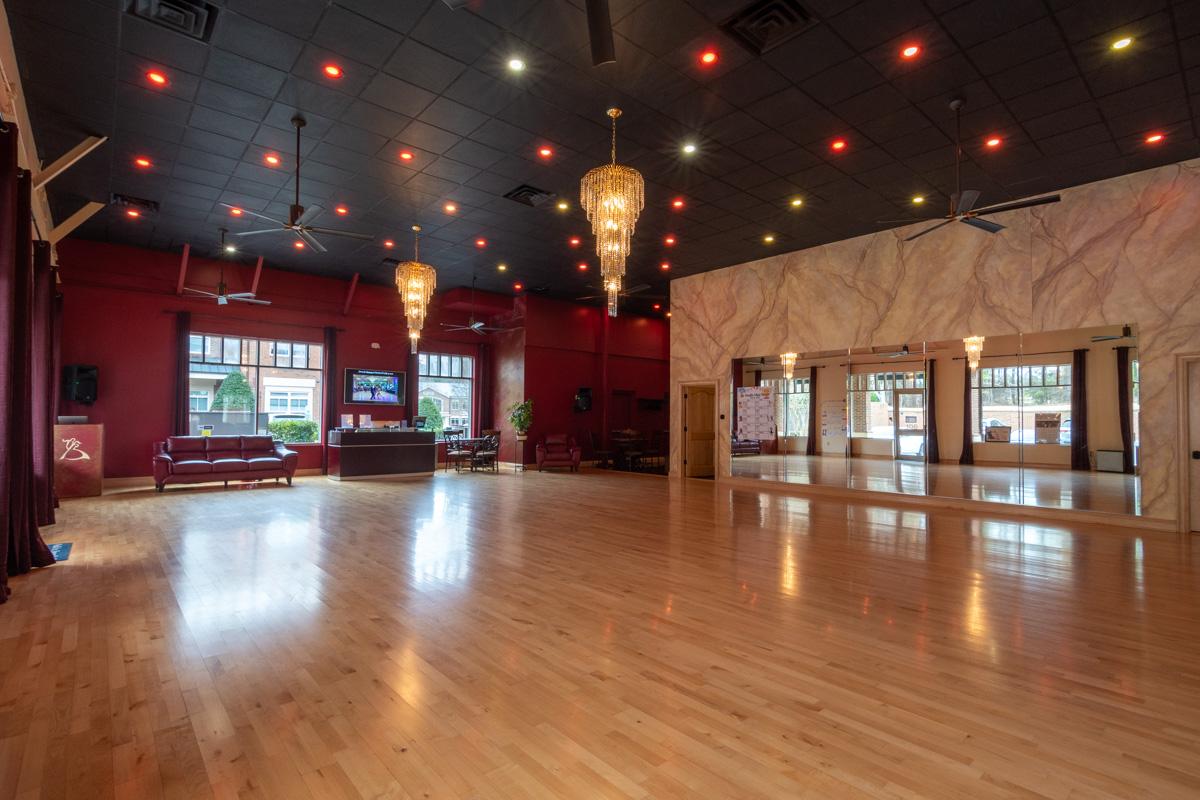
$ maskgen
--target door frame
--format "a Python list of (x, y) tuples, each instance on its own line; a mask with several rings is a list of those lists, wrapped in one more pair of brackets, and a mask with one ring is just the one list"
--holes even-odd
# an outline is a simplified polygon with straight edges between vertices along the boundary
[[(901, 406), (899, 397), (904, 394), (921, 396), (923, 401), (921, 411), (923, 418), (925, 414), (926, 390), (922, 388), (902, 388), (891, 390), (893, 401), (892, 405), (893, 413), (893, 461), (920, 462), (925, 462), (924, 450), (923, 446), (920, 455), (902, 455), (900, 445), (900, 429)], [(927, 436), (927, 428), (923, 422), (920, 432), (923, 442)]]
[(1176, 393), (1177, 466), (1177, 530), (1181, 533), (1191, 533), (1191, 473), (1193, 469), (1200, 469), (1200, 461), (1194, 466), (1190, 455), (1190, 443), (1191, 435), (1188, 403), (1190, 399), (1200, 403), (1200, 398), (1190, 398), (1188, 379), (1189, 364), (1200, 364), (1200, 353), (1177, 353), (1175, 359)]
[[(681, 478), (688, 478), (686, 466), (688, 451), (687, 421), (687, 394), (690, 387), (711, 387), (714, 393), (713, 404), (713, 418), (714, 444), (713, 449), (714, 473), (711, 479), (714, 482), (720, 479), (720, 455), (721, 433), (718, 425), (720, 404), (719, 388), (722, 383), (718, 380), (710, 381), (695, 381), (679, 384), (680, 391), (678, 393), (681, 402), (680, 429), (680, 461), (679, 466)], [(695, 477), (696, 480), (710, 480), (706, 477)]]

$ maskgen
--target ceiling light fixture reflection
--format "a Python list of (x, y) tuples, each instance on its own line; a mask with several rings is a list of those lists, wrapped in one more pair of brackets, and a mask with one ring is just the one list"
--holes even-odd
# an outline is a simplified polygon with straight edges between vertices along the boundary
[(790, 380), (793, 378), (794, 368), (798, 355), (793, 352), (780, 354), (781, 361), (784, 369), (784, 376), (785, 380)]
[(976, 370), (979, 366), (985, 337), (981, 336), (970, 336), (963, 339), (964, 344), (968, 361), (968, 365), (971, 370)]

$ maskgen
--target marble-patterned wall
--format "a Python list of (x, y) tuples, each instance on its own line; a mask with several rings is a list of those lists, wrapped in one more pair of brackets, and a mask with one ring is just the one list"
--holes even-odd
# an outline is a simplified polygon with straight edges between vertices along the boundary
[[(1200, 159), (1064, 190), (1060, 203), (990, 217), (1008, 229), (994, 236), (957, 223), (907, 244), (902, 241), (922, 226), (910, 226), (680, 279), (671, 282), (672, 475), (681, 474), (681, 384), (712, 381), (718, 385), (719, 412), (728, 415), (731, 358), (771, 353), (813, 351), (954, 338), (1138, 323), (1142, 394), (1141, 435), (1143, 514), (1173, 520), (1177, 513), (1176, 413), (1174, 355), (1200, 352)], [(729, 429), (719, 426), (718, 476), (729, 476)]]

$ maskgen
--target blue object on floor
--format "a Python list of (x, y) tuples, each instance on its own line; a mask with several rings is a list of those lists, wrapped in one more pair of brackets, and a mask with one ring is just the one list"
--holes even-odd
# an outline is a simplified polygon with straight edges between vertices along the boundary
[(56, 562), (68, 560), (72, 546), (72, 543), (61, 543), (49, 544), (48, 547), (54, 557)]

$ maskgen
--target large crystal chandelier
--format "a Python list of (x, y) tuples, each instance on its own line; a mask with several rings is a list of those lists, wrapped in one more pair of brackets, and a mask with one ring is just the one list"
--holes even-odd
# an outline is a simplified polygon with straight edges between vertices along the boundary
[(793, 377), (795, 364), (798, 356), (793, 352), (780, 354), (781, 362), (784, 369), (784, 376), (785, 380), (791, 380)]
[(412, 353), (418, 353), (418, 342), (425, 318), (428, 303), (433, 293), (436, 283), (436, 274), (433, 267), (418, 261), (419, 255), (418, 250), (420, 226), (414, 225), (414, 260), (400, 263), (396, 269), (395, 278), (397, 289), (403, 300)]
[(644, 206), (644, 179), (636, 169), (615, 164), (616, 119), (621, 113), (620, 109), (612, 108), (606, 113), (613, 119), (612, 150), (612, 163), (594, 169), (587, 173), (581, 183), (581, 200), (596, 237), (596, 250), (601, 262), (601, 273), (608, 299), (608, 315), (617, 316), (617, 300), (621, 291), (626, 259), (630, 251), (630, 241), (639, 215)]
[(985, 337), (979, 336), (970, 336), (963, 339), (965, 347), (968, 361), (968, 365), (971, 370), (977, 370), (980, 364), (981, 355)]

